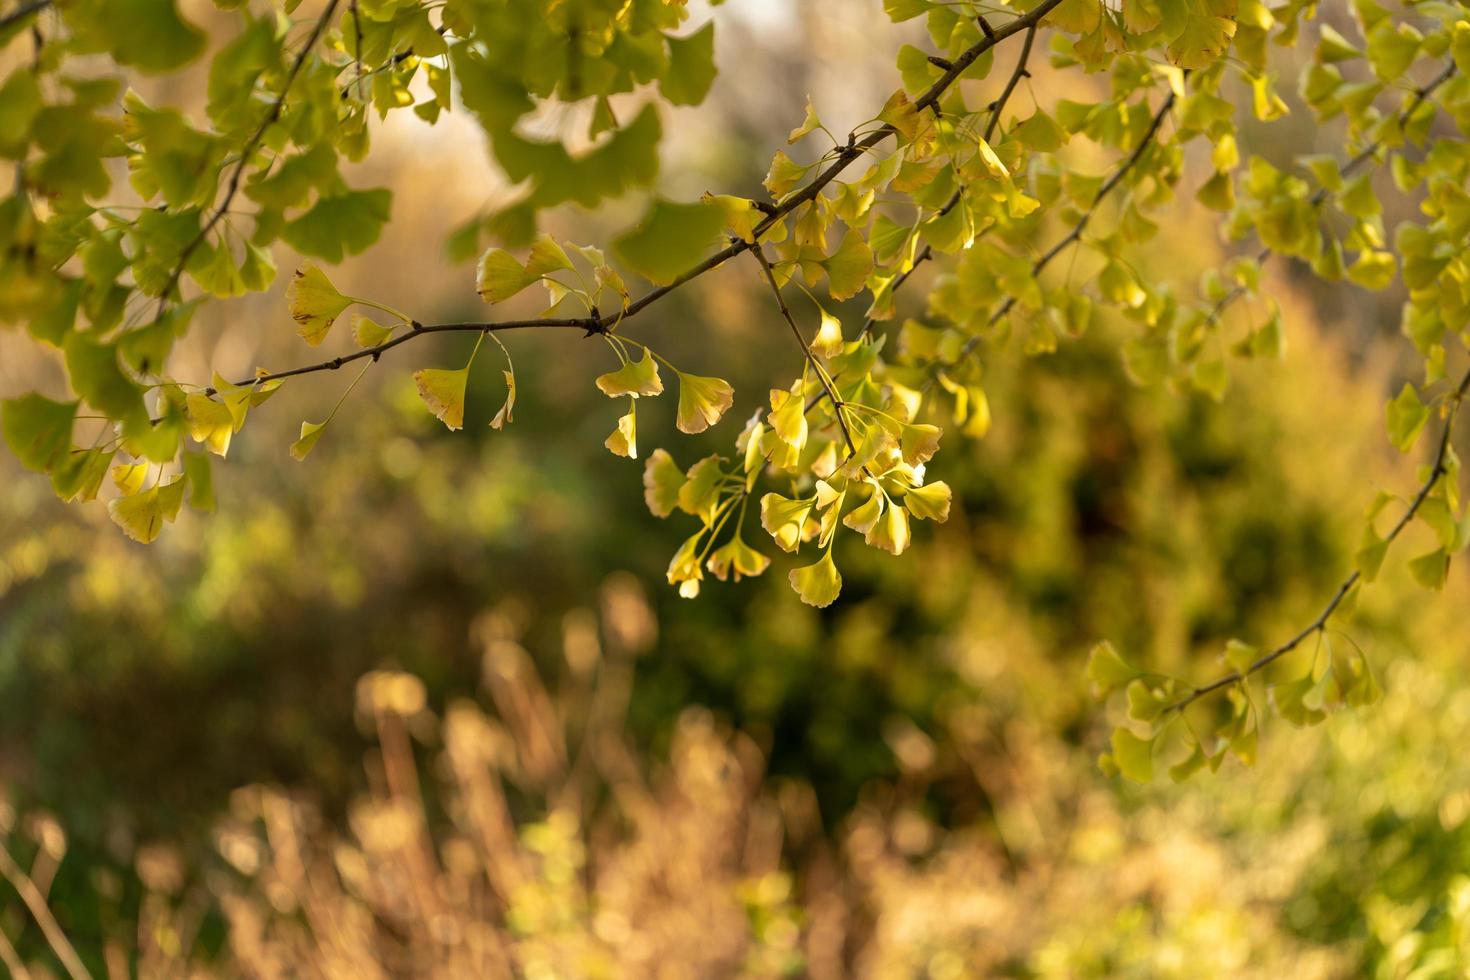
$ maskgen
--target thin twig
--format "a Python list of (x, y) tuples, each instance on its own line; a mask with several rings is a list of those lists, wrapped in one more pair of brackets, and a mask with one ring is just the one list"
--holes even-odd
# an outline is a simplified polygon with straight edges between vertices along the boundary
[(851, 455), (855, 456), (858, 451), (844, 414), (845, 404), (832, 385), (810, 346), (803, 337), (802, 333), (785, 301), (771, 265), (764, 254), (763, 248), (758, 245), (750, 251), (757, 259), (774, 295), (781, 313), (791, 329), (804, 355), (816, 374), (830, 403)]
[[(1362, 577), (1360, 570), (1354, 570), (1339, 585), (1324, 608), (1312, 622), (1283, 644), (1257, 658), (1243, 671), (1234, 671), (1195, 689), (1187, 696), (1167, 707), (1166, 712), (1180, 711), (1201, 697), (1244, 680), (1289, 653), (1310, 637), (1325, 628), (1328, 621)], [(1393, 542), (1407, 526), (1427, 499), (1441, 477), (1447, 473), (1456, 416), (1470, 388), (1470, 370), (1467, 370), (1447, 403), (1447, 414), (1431, 470), (1406, 510), (1383, 540), (1385, 547)]]
[[(1022, 78), (1030, 76), (1028, 64), (1037, 28), (1034, 24), (1026, 32), (1022, 47), (1012, 73), (998, 97), (990, 106), (990, 115), (983, 136), (987, 143), (991, 140), (998, 125), (1005, 107)], [(914, 258), (907, 269), (898, 275), (889, 290), (896, 291), (910, 278), (918, 267), (934, 256), (933, 247), (927, 244)], [(943, 217), (960, 204), (965, 187), (959, 187), (935, 214), (935, 218)], [(878, 321), (871, 314), (863, 324), (862, 333), (868, 334)]]
[(160, 316), (166, 307), (172, 293), (179, 284), (189, 258), (200, 247), (228, 210), (238, 190), (244, 171), (255, 151), (259, 147), (271, 125), (278, 121), (295, 80), (333, 15), (341, 0), (328, 0), (327, 4), (290, 68), (281, 92), (257, 128), (244, 145), (229, 177), (223, 199), (195, 235), (181, 251), (176, 265), (160, 295), (159, 310)]
[[(1451, 60), (1440, 73), (1415, 91), (1413, 97), (1397, 118), (1398, 127), (1402, 128), (1431, 94), (1456, 74), (1456, 64)], [(1206, 326), (1218, 323), (1225, 310), (1249, 290), (1242, 284), (1237, 284), (1214, 304), (1205, 320)], [(1354, 172), (1374, 157), (1384, 145), (1384, 139), (1375, 140), (1344, 164), (1340, 173), (1344, 177)], [(1318, 189), (1309, 200), (1309, 207), (1314, 211), (1322, 207), (1330, 196), (1327, 186)], [(1254, 259), (1258, 266), (1269, 260), (1276, 252), (1269, 246), (1263, 246)]]

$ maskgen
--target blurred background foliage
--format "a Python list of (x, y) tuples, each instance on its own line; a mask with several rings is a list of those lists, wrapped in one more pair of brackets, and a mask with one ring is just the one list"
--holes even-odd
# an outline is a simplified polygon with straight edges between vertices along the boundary
[[(1402, 550), (1364, 600), (1352, 632), (1383, 679), (1385, 702), (1305, 732), (1270, 722), (1258, 765), (1179, 786), (1122, 786), (1096, 769), (1110, 718), (1089, 696), (1081, 669), (1090, 643), (1108, 636), (1136, 663), (1208, 679), (1228, 637), (1269, 643), (1307, 622), (1350, 564), (1359, 515), (1377, 489), (1409, 487), (1413, 466), (1380, 448), (1381, 406), (1394, 375), (1393, 332), (1370, 305), (1300, 291), (1286, 268), (1277, 285), (1291, 328), (1286, 361), (1242, 366), (1224, 400), (1132, 385), (1118, 358), (1120, 334), (1107, 321), (1046, 357), (999, 349), (985, 365), (992, 430), (979, 442), (947, 436), (942, 477), (956, 489), (956, 512), (897, 561), (856, 546), (841, 558), (847, 588), (832, 609), (809, 609), (786, 586), (783, 559), (764, 577), (681, 601), (661, 580), (679, 530), (647, 514), (632, 464), (600, 448), (618, 413), (590, 382), (607, 364), (595, 341), (510, 337), (522, 388), (514, 425), (500, 434), (484, 425), (500, 402), (498, 371), (476, 373), (464, 433), (447, 433), (416, 404), (408, 369), (462, 357), (450, 344), (387, 358), (360, 387), (306, 464), (286, 456), (297, 423), (336, 400), (338, 377), (284, 389), (233, 451), (215, 517), (186, 517), (151, 549), (126, 542), (101, 511), (59, 505), (47, 484), (0, 457), (0, 818), (14, 861), (38, 885), (89, 969), (180, 976), (207, 961), (262, 976), (283, 962), (387, 974), (474, 947), (530, 975), (1095, 976), (1460, 976), (1470, 961), (1470, 705), (1463, 573), (1435, 603), (1404, 581)], [(856, 118), (889, 91), (899, 28), (860, 30), (828, 9), (733, 3), (719, 34), (724, 75), (698, 115), (680, 112), (665, 172), (677, 193), (751, 192), (801, 107), (786, 96), (803, 90)], [(452, 128), (427, 136), (406, 122), (388, 126), (369, 165), (398, 195), (392, 235), (337, 278), (426, 318), (475, 313), (469, 269), (446, 264), (436, 246), (456, 216), (497, 193), (479, 145)], [(673, 297), (644, 326), (680, 364), (716, 363), (747, 401), (793, 351), (750, 266)], [(275, 297), (224, 304), (207, 316), (258, 323), (245, 341), (202, 330), (195, 374), (288, 362), (296, 347), (283, 304)], [(1160, 239), (1157, 268), (1205, 267), (1222, 256), (1209, 220), (1182, 220)], [(8, 891), (0, 901), (0, 929), (39, 970), (58, 968), (35, 917)], [(673, 437), (671, 419), (644, 412), (644, 443), (670, 445), (685, 465), (728, 439)], [(0, 389), (49, 370), (0, 342)], [(596, 243), (615, 219), (569, 213), (559, 235)], [(1332, 137), (1304, 127), (1295, 153)]]

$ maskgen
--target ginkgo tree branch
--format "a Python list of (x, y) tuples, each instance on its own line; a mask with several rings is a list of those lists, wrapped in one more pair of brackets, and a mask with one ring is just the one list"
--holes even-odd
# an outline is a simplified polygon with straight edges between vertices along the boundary
[[(362, 357), (378, 355), (416, 335), (434, 332), (576, 326), (597, 334), (632, 317), (681, 286), (709, 272), (755, 246), (765, 232), (801, 206), (815, 199), (820, 192), (867, 152), (898, 131), (886, 123), (860, 140), (853, 140), (838, 149), (835, 158), (813, 180), (769, 209), (766, 217), (756, 226), (749, 242), (739, 238), (664, 285), (658, 286), (618, 311), (573, 321), (551, 318), (515, 321), (513, 328), (492, 323), (419, 326), (413, 331), (386, 343), (345, 356), (281, 372), (262, 372), (238, 383), (242, 386), (340, 368), (343, 364)], [(1037, 7), (990, 31), (951, 63), (949, 68), (914, 103), (916, 110), (933, 109), (944, 94), (977, 59), (1010, 36), (1035, 28), (1063, 0), (1044, 0)], [(238, 167), (223, 204), (227, 207), (240, 178)], [(268, 119), (253, 142), (257, 144), (272, 119)], [(285, 94), (272, 112), (272, 118), (278, 116)], [(177, 273), (182, 274), (182, 259)], [(329, 10), (339, 1), (332, 0)], [(313, 33), (313, 44), (319, 31)], [(317, 26), (324, 27), (325, 18)]]
[[(1397, 127), (1402, 128), (1437, 89), (1450, 80), (1456, 73), (1456, 64), (1452, 59), (1436, 76), (1415, 90), (1412, 98), (1396, 118)], [(1374, 140), (1342, 166), (1340, 173), (1345, 177), (1359, 169), (1374, 158), (1384, 145), (1384, 138)], [(1226, 309), (1249, 290), (1242, 284), (1237, 284), (1214, 304), (1206, 318), (1206, 323), (1212, 325), (1218, 322)], [(1308, 200), (1308, 206), (1314, 211), (1322, 207), (1330, 196), (1329, 188), (1322, 186)], [(1277, 254), (1270, 246), (1263, 246), (1254, 258), (1258, 266)]]
[[(1031, 275), (1036, 278), (1059, 255), (1069, 246), (1078, 242), (1101, 204), (1140, 161), (1147, 150), (1153, 144), (1162, 125), (1176, 103), (1176, 93), (1171, 89), (1152, 117), (1149, 125), (1136, 147), (1103, 184), (1087, 209), (1068, 232), (1032, 264)], [(1012, 296), (1007, 298), (988, 320), (988, 326), (997, 323), (1015, 306), (1016, 298)], [(972, 353), (982, 340), (981, 335), (970, 337), (961, 348), (958, 357), (962, 359)]]
[(0, 16), (0, 33), (22, 20), (51, 6), (52, 0), (27, 0), (14, 10)]
[(804, 338), (782, 294), (773, 269), (761, 246), (751, 249), (751, 254), (755, 256), (773, 293), (782, 316), (790, 327), (807, 361), (818, 378), (833, 409), (834, 414), (851, 455), (856, 455), (858, 450), (845, 416), (845, 404), (834, 388), (825, 370), (818, 361), (810, 346)]
[(334, 14), (341, 0), (329, 0), (290, 67), (280, 93), (243, 147), (231, 170), (222, 199), (197, 232), (181, 250), (176, 264), (160, 294), (159, 309), (161, 313), (181, 279), (188, 261), (212, 232), (229, 209), (239, 189), (244, 172), (255, 152), (263, 141), (269, 128), (279, 120), (292, 87), (296, 79)]
[[(1204, 696), (1243, 681), (1292, 651), (1315, 634), (1325, 629), (1329, 620), (1362, 578), (1361, 570), (1354, 569), (1338, 586), (1327, 603), (1315, 619), (1287, 641), (1258, 657), (1243, 670), (1235, 670), (1209, 683), (1195, 688), (1186, 696), (1168, 706), (1166, 712), (1180, 711)], [(1456, 418), (1464, 400), (1470, 392), (1470, 370), (1466, 371), (1446, 403), (1446, 417), (1430, 471), (1405, 511), (1383, 539), (1384, 547), (1390, 545), (1410, 523), (1448, 469)]]
[[(1013, 70), (997, 99), (989, 105), (990, 114), (983, 136), (987, 143), (992, 139), (1006, 105), (1022, 79), (1030, 76), (1028, 65), (1037, 28), (1034, 24), (1027, 31)], [(895, 291), (903, 286), (921, 265), (932, 258), (934, 253), (932, 246), (927, 244), (914, 258), (907, 269), (898, 275), (889, 290)], [(936, 218), (945, 216), (957, 206), (963, 198), (964, 186), (955, 191), (944, 205), (935, 212)], [(870, 315), (863, 325), (863, 333), (869, 332), (877, 321)]]

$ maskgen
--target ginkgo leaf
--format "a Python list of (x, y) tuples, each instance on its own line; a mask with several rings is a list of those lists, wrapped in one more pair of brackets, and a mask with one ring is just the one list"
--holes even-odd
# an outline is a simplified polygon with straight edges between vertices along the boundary
[(824, 309), (820, 309), (821, 325), (811, 344), (811, 351), (821, 357), (830, 358), (838, 356), (843, 352), (844, 344), (841, 321), (830, 314)]
[(50, 472), (53, 488), (63, 502), (88, 501), (95, 499), (105, 478), (116, 451), (102, 448), (83, 450), (73, 448), (52, 464)]
[(677, 503), (679, 508), (686, 513), (699, 517), (707, 523), (712, 519), (720, 499), (720, 485), (724, 475), (718, 456), (711, 455), (695, 463), (688, 471), (685, 481), (678, 491)]
[(235, 429), (235, 419), (227, 405), (199, 393), (189, 393), (186, 399), (186, 412), (190, 437), (208, 446), (211, 452), (222, 457), (227, 454)]
[(628, 412), (619, 418), (616, 428), (605, 440), (605, 445), (613, 454), (627, 458), (637, 458), (636, 435), (636, 399), (630, 398), (630, 406)]
[(773, 197), (778, 200), (794, 189), (812, 167), (795, 163), (784, 151), (777, 151), (773, 159), (763, 184)]
[(854, 296), (863, 289), (874, 268), (873, 251), (858, 233), (848, 230), (836, 251), (821, 263), (829, 275), (829, 292), (833, 299), (844, 300)]
[(0, 430), (6, 443), (22, 464), (31, 469), (42, 472), (50, 470), (55, 461), (70, 448), (72, 430), (78, 407), (78, 402), (56, 402), (34, 393), (0, 402)]
[(674, 105), (696, 105), (704, 100), (716, 76), (714, 60), (714, 24), (712, 20), (698, 31), (686, 37), (666, 37), (669, 53), (668, 70), (660, 80), (660, 92)]
[(1402, 452), (1407, 452), (1413, 445), (1422, 431), (1429, 417), (1429, 409), (1420, 400), (1412, 384), (1405, 383), (1397, 397), (1386, 404), (1386, 411), (1388, 431), (1392, 442)]
[(313, 449), (326, 427), (327, 422), (315, 423), (303, 421), (301, 425), (299, 437), (290, 447), (289, 451), (292, 458), (300, 461), (305, 459)]
[(1147, 783), (1152, 780), (1153, 772), (1152, 752), (1154, 743), (1152, 739), (1145, 740), (1140, 738), (1127, 729), (1119, 728), (1114, 730), (1111, 741), (1113, 758), (1120, 772), (1129, 780), (1140, 783)]
[(115, 523), (132, 539), (141, 543), (150, 543), (157, 538), (164, 524), (175, 520), (183, 502), (185, 483), (183, 476), (179, 474), (168, 483), (110, 501), (108, 506), (109, 514)]
[(877, 524), (884, 512), (887, 502), (886, 497), (881, 493), (874, 491), (865, 502), (849, 511), (843, 518), (843, 524), (861, 533), (868, 534)]
[(819, 608), (826, 607), (836, 600), (841, 591), (842, 579), (828, 549), (816, 563), (790, 570), (789, 577), (792, 586), (804, 603)]
[(362, 348), (373, 348), (381, 345), (390, 339), (394, 328), (380, 324), (367, 315), (357, 314), (352, 319), (352, 331), (354, 339), (358, 346)]
[(706, 562), (706, 568), (720, 580), (724, 582), (733, 571), (734, 581), (738, 582), (745, 577), (754, 577), (761, 574), (769, 567), (770, 559), (746, 543), (737, 533), (724, 545), (712, 552)]
[(904, 505), (913, 518), (933, 520), (942, 523), (948, 519), (951, 503), (951, 488), (943, 481), (933, 481), (922, 486), (909, 488), (904, 497)]
[(822, 127), (822, 123), (814, 107), (810, 96), (807, 96), (804, 121), (801, 125), (790, 132), (787, 140), (788, 144), (794, 144), (812, 132)]
[(293, 319), (299, 324), (298, 333), (311, 346), (319, 346), (327, 335), (336, 319), (353, 301), (337, 291), (322, 271), (317, 266), (310, 266), (296, 272), (287, 291), (288, 308)]
[(137, 494), (141, 489), (147, 477), (149, 469), (148, 463), (120, 464), (112, 468), (110, 474), (114, 484), (123, 496), (130, 496)]
[(500, 248), (490, 248), (482, 257), (479, 265), (477, 279), (477, 291), (488, 302), (500, 302), (512, 297), (536, 281), (536, 277), (529, 277), (525, 268), (510, 252)]
[(599, 376), (595, 383), (602, 392), (610, 397), (633, 396), (657, 396), (664, 390), (657, 363), (649, 349), (645, 347), (642, 356), (636, 361), (629, 361), (617, 370)]
[(667, 451), (661, 448), (655, 450), (645, 463), (643, 478), (645, 490), (645, 500), (650, 512), (659, 517), (668, 517), (677, 505), (680, 491), (686, 480), (684, 472), (676, 465)]
[(804, 526), (814, 507), (814, 499), (792, 499), (770, 491), (761, 498), (760, 511), (762, 525), (784, 551), (793, 552), (797, 550), (802, 539)]
[(463, 426), (466, 391), (469, 367), (458, 369), (422, 369), (414, 373), (413, 377), (421, 398), (433, 414), (451, 430), (459, 430)]
[(699, 546), (703, 535), (702, 531), (688, 538), (675, 553), (670, 562), (666, 575), (668, 583), (679, 585), (679, 593), (682, 598), (695, 598), (700, 590), (699, 584), (703, 577), (703, 571), (699, 557)]
[(719, 378), (698, 376), (677, 372), (680, 388), (676, 422), (677, 428), (684, 433), (695, 434), (706, 430), (720, 419), (733, 402), (733, 388), (725, 381)]
[(706, 192), (701, 198), (702, 202), (718, 208), (723, 218), (725, 228), (746, 243), (753, 243), (755, 239), (755, 230), (765, 216), (749, 199), (728, 195), (716, 195)]
[(513, 370), (502, 370), (507, 386), (507, 398), (489, 424), (493, 429), (500, 430), (507, 424), (513, 421), (513, 414), (516, 398), (516, 379)]
[(770, 393), (771, 411), (768, 416), (771, 428), (777, 437), (799, 454), (807, 441), (808, 431), (805, 402), (801, 392), (802, 384), (798, 381), (792, 390), (772, 389)]
[(656, 198), (652, 207), (636, 227), (614, 241), (614, 249), (624, 262), (651, 282), (661, 285), (669, 284), (692, 267), (718, 244), (725, 219), (720, 208), (704, 203), (682, 204)]
[(931, 459), (938, 450), (942, 430), (937, 426), (920, 422), (919, 424), (905, 424), (901, 427), (899, 439), (900, 447), (904, 461), (913, 467)]

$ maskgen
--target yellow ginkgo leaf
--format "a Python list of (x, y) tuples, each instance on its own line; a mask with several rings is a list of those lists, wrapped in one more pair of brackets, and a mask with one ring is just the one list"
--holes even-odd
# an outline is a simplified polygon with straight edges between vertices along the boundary
[(115, 485), (123, 496), (131, 496), (139, 492), (146, 478), (148, 470), (148, 463), (134, 463), (132, 464), (120, 464), (113, 467), (110, 474)]
[(228, 406), (201, 393), (189, 393), (186, 398), (186, 413), (190, 436), (197, 441), (205, 444), (215, 455), (226, 456), (235, 429), (234, 420)]
[(353, 301), (337, 291), (322, 271), (315, 265), (296, 272), (287, 291), (288, 308), (293, 319), (299, 324), (298, 333), (312, 347), (322, 343), (336, 319)]
[(760, 503), (760, 512), (762, 525), (784, 551), (791, 552), (796, 551), (803, 537), (803, 530), (815, 502), (810, 499), (793, 499), (771, 492), (763, 496)]
[(725, 581), (733, 570), (734, 581), (738, 582), (744, 577), (753, 577), (762, 574), (770, 564), (770, 559), (749, 545), (738, 534), (725, 544), (711, 553), (705, 565), (720, 581)]
[(684, 472), (676, 465), (667, 451), (661, 448), (654, 451), (645, 464), (643, 479), (646, 503), (651, 513), (659, 517), (668, 517), (677, 505), (680, 491), (686, 480)]
[(303, 421), (301, 425), (299, 438), (292, 444), (289, 450), (291, 456), (298, 461), (304, 460), (312, 450), (319, 439), (326, 426), (327, 422), (317, 423)]
[(910, 488), (904, 496), (904, 505), (914, 518), (932, 520), (943, 523), (948, 519), (951, 503), (951, 488), (943, 481), (935, 481), (925, 485)]
[(717, 422), (733, 402), (733, 388), (725, 381), (719, 378), (698, 376), (678, 372), (680, 391), (676, 422), (677, 428), (684, 433), (695, 434), (704, 431)]
[(630, 406), (628, 412), (619, 418), (616, 428), (605, 441), (605, 445), (613, 454), (627, 458), (637, 458), (636, 435), (636, 400), (630, 398)]
[(596, 379), (596, 386), (611, 398), (627, 395), (638, 396), (656, 396), (664, 390), (657, 363), (646, 347), (638, 361), (629, 361), (617, 370), (603, 374)]
[(817, 563), (791, 570), (789, 577), (792, 586), (804, 603), (820, 608), (830, 605), (837, 598), (841, 590), (842, 580), (828, 549)]
[(507, 385), (507, 397), (501, 408), (489, 423), (492, 428), (500, 430), (507, 424), (513, 421), (513, 414), (516, 398), (516, 382), (514, 372), (510, 370), (504, 370), (503, 374)]
[(932, 424), (920, 423), (903, 425), (900, 434), (900, 446), (904, 461), (913, 467), (930, 460), (938, 450), (942, 429)]
[(357, 314), (352, 318), (353, 332), (354, 339), (358, 346), (364, 348), (370, 348), (379, 346), (387, 341), (392, 335), (393, 327), (381, 325), (370, 317), (362, 314)]
[(109, 515), (131, 539), (147, 544), (156, 539), (164, 523), (171, 522), (176, 518), (184, 499), (185, 481), (180, 474), (168, 483), (142, 492), (118, 498), (108, 503)]
[(900, 507), (889, 505), (873, 525), (865, 534), (865, 542), (871, 546), (883, 549), (894, 555), (900, 555), (907, 547), (910, 540), (910, 530), (907, 511)]
[(811, 344), (812, 352), (824, 358), (831, 358), (839, 356), (843, 352), (844, 344), (841, 321), (827, 312), (825, 309), (821, 309), (821, 325)]
[(432, 413), (451, 430), (460, 430), (463, 425), (466, 389), (469, 371), (468, 367), (454, 370), (442, 369), (422, 369), (414, 373), (413, 377), (420, 396)]

